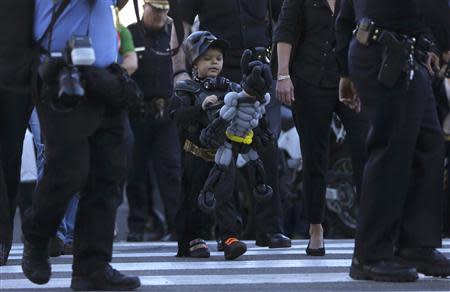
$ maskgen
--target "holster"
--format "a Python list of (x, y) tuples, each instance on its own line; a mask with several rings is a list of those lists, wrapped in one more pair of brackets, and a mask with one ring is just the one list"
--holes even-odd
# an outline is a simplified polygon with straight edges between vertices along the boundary
[(368, 18), (364, 18), (360, 22), (355, 32), (355, 39), (362, 45), (369, 46), (375, 43), (381, 44), (383, 47), (383, 52), (381, 66), (377, 78), (380, 83), (390, 88), (394, 86), (398, 81), (407, 68), (409, 51), (410, 45), (408, 37), (399, 35), (395, 33), (383, 29), (376, 26), (375, 22)]
[(383, 53), (381, 65), (377, 78), (379, 82), (388, 87), (391, 88), (397, 83), (405, 69), (408, 59), (407, 52), (402, 44), (394, 44), (390, 45), (386, 45), (383, 50)]

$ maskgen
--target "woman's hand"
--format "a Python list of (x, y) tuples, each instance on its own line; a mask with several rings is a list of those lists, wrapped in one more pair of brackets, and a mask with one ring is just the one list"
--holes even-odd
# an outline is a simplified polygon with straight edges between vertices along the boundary
[(282, 80), (276, 82), (276, 94), (278, 99), (283, 103), (287, 105), (291, 105), (291, 103), (295, 100), (294, 95), (294, 88), (292, 82), (290, 78)]
[(210, 95), (209, 97), (208, 95), (202, 103), (202, 109), (205, 110), (209, 107), (218, 103), (218, 97), (215, 95)]
[(339, 87), (339, 101), (343, 103), (356, 112), (359, 113), (361, 109), (361, 103), (356, 91), (351, 80), (347, 78), (342, 77), (340, 80)]

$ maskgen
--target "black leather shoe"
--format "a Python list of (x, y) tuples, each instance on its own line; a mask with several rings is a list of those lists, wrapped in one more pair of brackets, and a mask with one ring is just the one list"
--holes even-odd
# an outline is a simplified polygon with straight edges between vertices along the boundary
[(58, 257), (62, 255), (64, 250), (64, 242), (57, 236), (50, 238), (49, 243), (48, 252), (49, 250), (49, 256), (52, 257)]
[(51, 274), (51, 266), (49, 262), (48, 248), (40, 248), (24, 240), (24, 246), (22, 262), (22, 268), (23, 272), (28, 279), (32, 282), (36, 284), (46, 284), (50, 280)]
[(10, 251), (11, 247), (11, 243), (4, 242), (0, 241), (0, 266), (6, 265)]
[(446, 277), (450, 276), (450, 260), (437, 250), (433, 248), (403, 248), (398, 250), (397, 255), (407, 264), (416, 268), (418, 272), (428, 276), (441, 277)]
[(325, 249), (324, 245), (325, 245), (323, 242), (323, 246), (322, 248), (314, 249), (310, 248), (310, 242), (308, 242), (308, 245), (305, 251), (307, 255), (312, 256), (325, 256)]
[(255, 243), (257, 246), (264, 247), (268, 246), (270, 248), (286, 248), (291, 247), (291, 239), (280, 233), (275, 233), (273, 234), (267, 234), (261, 237), (257, 238)]
[(127, 241), (130, 242), (142, 242), (143, 240), (143, 233), (141, 232), (129, 232), (128, 236), (127, 237)]
[(417, 272), (415, 268), (406, 266), (401, 264), (395, 260), (386, 260), (365, 264), (360, 263), (356, 258), (353, 258), (349, 274), (352, 279), (359, 280), (368, 280), (388, 282), (412, 282), (417, 280), (418, 276)]
[(72, 276), (71, 288), (76, 291), (127, 291), (134, 290), (142, 286), (138, 277), (124, 275), (118, 271), (114, 269), (109, 265), (106, 265), (105, 268), (98, 270), (88, 274), (77, 274), (75, 271)]

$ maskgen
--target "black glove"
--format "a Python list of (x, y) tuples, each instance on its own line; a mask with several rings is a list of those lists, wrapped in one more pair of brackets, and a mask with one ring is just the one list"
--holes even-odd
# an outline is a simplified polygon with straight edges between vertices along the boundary
[(230, 123), (220, 117), (219, 117), (214, 120), (205, 128), (201, 132), (200, 137), (200, 141), (205, 147), (210, 148), (218, 148), (223, 145), (226, 139), (225, 131), (229, 124)]
[(262, 100), (265, 94), (270, 90), (272, 83), (272, 76), (270, 66), (259, 61), (253, 60), (253, 54), (251, 50), (248, 49), (244, 51), (241, 60), (241, 67), (243, 78), (241, 84), (242, 87), (249, 95), (257, 97), (257, 99)]
[(260, 151), (264, 151), (274, 144), (275, 140), (275, 136), (272, 132), (268, 127), (266, 117), (265, 115), (264, 117), (260, 119), (258, 127), (257, 126), (254, 130), (253, 128), (254, 134), (253, 142), (258, 152)]

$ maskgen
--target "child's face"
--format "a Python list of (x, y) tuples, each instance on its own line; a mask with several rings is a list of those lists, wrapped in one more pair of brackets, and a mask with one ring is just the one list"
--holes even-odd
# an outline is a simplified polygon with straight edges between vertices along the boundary
[(221, 50), (216, 48), (210, 48), (202, 55), (201, 55), (193, 66), (193, 68), (197, 70), (199, 78), (212, 77), (217, 77), (220, 73), (222, 69), (223, 65), (223, 55)]

